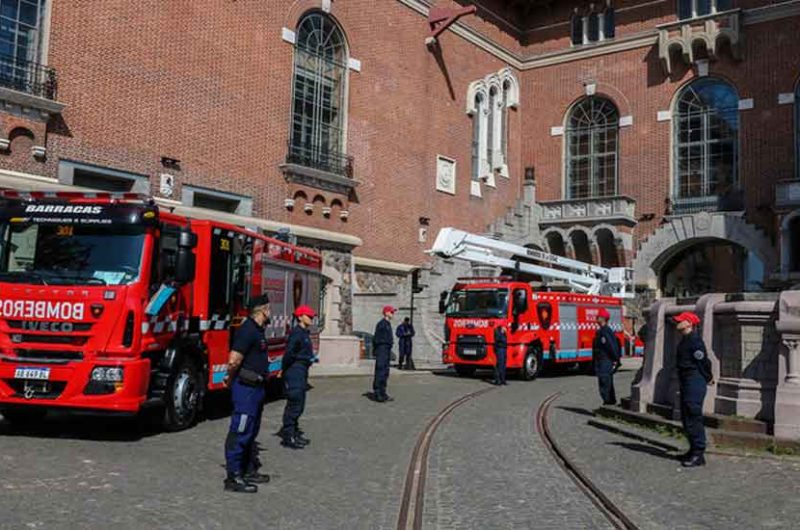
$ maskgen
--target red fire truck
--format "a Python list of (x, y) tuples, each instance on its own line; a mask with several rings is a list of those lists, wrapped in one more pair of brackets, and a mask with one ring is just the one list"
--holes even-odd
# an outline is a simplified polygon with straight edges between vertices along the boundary
[(205, 393), (222, 389), (232, 332), (246, 317), (249, 297), (268, 293), (273, 315), (267, 329), (271, 376), (278, 374), (294, 308), (305, 303), (320, 311), (323, 285), (320, 254), (232, 225), (177, 216), (160, 209), (150, 198), (129, 194), (26, 193), (0, 192), (0, 411), (8, 421), (35, 421), (54, 408), (134, 415), (153, 406), (163, 410), (163, 426), (170, 431), (189, 427), (196, 421)]
[[(623, 345), (624, 341), (623, 328), (624, 309), (621, 299), (632, 296), (633, 277), (632, 270), (624, 268), (604, 268), (450, 228), (443, 228), (430, 252), (441, 257), (465, 260), (473, 264), (498, 268), (536, 276), (545, 281), (560, 280), (575, 292), (565, 292), (549, 287), (537, 290), (529, 283), (506, 277), (460, 279), (449, 293), (443, 293), (439, 311), (446, 314), (443, 363), (453, 365), (459, 375), (471, 375), (479, 368), (492, 368), (495, 363), (493, 340), (495, 327), (504, 326), (508, 333), (507, 367), (518, 370), (523, 379), (530, 380), (538, 376), (547, 364), (580, 363), (587, 368), (591, 366), (593, 341), (598, 310), (603, 306), (611, 314), (610, 323)], [(548, 265), (536, 265), (533, 261)]]

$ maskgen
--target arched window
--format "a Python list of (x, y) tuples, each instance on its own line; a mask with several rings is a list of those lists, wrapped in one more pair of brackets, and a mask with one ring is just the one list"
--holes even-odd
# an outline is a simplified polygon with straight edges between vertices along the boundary
[(499, 124), (497, 112), (498, 108), (497, 106), (498, 96), (496, 88), (492, 87), (489, 91), (487, 123), (486, 162), (488, 162), (490, 171), (494, 169), (495, 165), (495, 148), (496, 124)]
[(508, 129), (509, 131), (508, 122), (508, 110), (510, 101), (509, 96), (511, 88), (509, 80), (503, 83), (503, 94), (501, 116), (502, 123), (501, 126), (501, 150), (504, 162), (507, 163), (508, 155)]
[(566, 135), (567, 147), (566, 151), (567, 199), (609, 196), (617, 193), (617, 171), (619, 112), (615, 105), (607, 99), (599, 96), (593, 96), (585, 99), (574, 106), (568, 117)]
[(346, 174), (346, 159), (343, 155), (347, 58), (346, 42), (342, 31), (330, 17), (320, 12), (311, 12), (301, 19), (296, 34), (293, 88), (293, 111), (289, 161), (339, 174)]
[(701, 198), (721, 197), (733, 192), (737, 181), (738, 139), (738, 96), (735, 89), (726, 82), (711, 78), (703, 78), (683, 88), (677, 99), (674, 118), (675, 149), (674, 164), (676, 202), (697, 202), (687, 200)]

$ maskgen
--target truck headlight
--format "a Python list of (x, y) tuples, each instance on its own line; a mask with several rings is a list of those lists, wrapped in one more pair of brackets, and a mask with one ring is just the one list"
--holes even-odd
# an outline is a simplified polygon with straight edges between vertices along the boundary
[(124, 369), (121, 367), (96, 367), (92, 370), (90, 379), (93, 381), (104, 382), (121, 382), (123, 379)]

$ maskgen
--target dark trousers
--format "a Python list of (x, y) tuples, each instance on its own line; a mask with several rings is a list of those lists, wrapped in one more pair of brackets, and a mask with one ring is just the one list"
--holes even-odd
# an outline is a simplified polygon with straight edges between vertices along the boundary
[(595, 361), (595, 371), (598, 381), (599, 392), (603, 403), (607, 405), (616, 404), (616, 397), (613, 378), (614, 372), (614, 364), (612, 361), (605, 359)]
[(233, 409), (230, 426), (225, 445), (226, 468), (229, 475), (240, 475), (250, 472), (256, 471), (259, 464), (258, 457), (258, 447), (256, 441), (260, 429), (265, 397), (265, 389), (262, 385), (253, 387), (242, 384), (237, 377), (231, 387)]
[(683, 427), (690, 446), (690, 454), (695, 455), (702, 455), (706, 448), (706, 438), (703, 420), (703, 404), (707, 389), (707, 384), (704, 378), (698, 373), (680, 376), (681, 414)]
[(494, 370), (495, 376), (495, 381), (501, 383), (506, 383), (506, 368), (507, 362), (506, 358), (507, 356), (505, 348), (496, 348), (495, 350), (496, 362)]
[(291, 437), (297, 434), (299, 419), (304, 411), (305, 407), (307, 388), (307, 368), (301, 365), (295, 364), (288, 369), (284, 374), (284, 389), (286, 397), (286, 403), (283, 416), (283, 426), (281, 432), (284, 437)]
[(412, 347), (410, 339), (407, 344), (404, 344), (401, 339), (399, 350), (399, 367), (401, 368), (404, 366), (409, 369), (414, 369), (414, 364), (412, 358)]
[(375, 358), (375, 369), (373, 385), (374, 394), (376, 398), (386, 398), (387, 394), (386, 390), (390, 371), (390, 364), (391, 352), (390, 348), (380, 347), (376, 349)]

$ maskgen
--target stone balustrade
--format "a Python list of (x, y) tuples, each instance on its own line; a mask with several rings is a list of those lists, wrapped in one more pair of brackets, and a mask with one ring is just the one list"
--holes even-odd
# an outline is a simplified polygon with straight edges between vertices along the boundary
[(678, 419), (680, 414), (677, 374), (675, 367), (676, 348), (680, 337), (672, 321), (673, 316), (683, 311), (693, 311), (702, 319), (701, 332), (708, 349), (716, 384), (708, 388), (703, 413), (744, 417), (764, 421), (776, 437), (800, 440), (800, 291), (785, 291), (781, 293), (754, 294), (710, 294), (692, 300), (660, 299), (649, 308), (645, 333), (645, 361), (632, 386), (631, 409), (641, 412), (656, 412)]
[(636, 200), (626, 196), (612, 196), (608, 197), (549, 201), (540, 202), (542, 209), (542, 218), (540, 222), (542, 226), (566, 223), (601, 221), (612, 223), (628, 224), (632, 226), (636, 224), (635, 213)]

